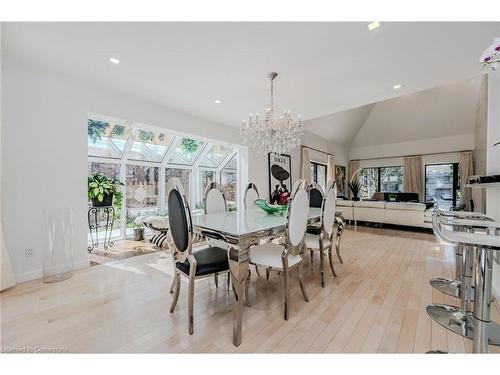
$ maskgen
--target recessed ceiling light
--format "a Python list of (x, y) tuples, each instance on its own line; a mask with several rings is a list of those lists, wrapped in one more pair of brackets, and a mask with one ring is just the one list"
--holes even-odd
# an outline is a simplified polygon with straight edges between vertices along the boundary
[(213, 101), (215, 102), (213, 103), (217, 104), (221, 104), (223, 102), (221, 100), (217, 99)]
[(403, 86), (401, 84), (397, 84), (393, 86), (393, 89), (396, 90), (401, 88)]
[(370, 32), (371, 31), (379, 27), (380, 27), (380, 22), (378, 21), (372, 21), (372, 22), (368, 24), (368, 28)]
[(120, 63), (120, 60), (116, 58), (112, 57), (111, 56), (110, 61), (111, 63), (118, 64)]

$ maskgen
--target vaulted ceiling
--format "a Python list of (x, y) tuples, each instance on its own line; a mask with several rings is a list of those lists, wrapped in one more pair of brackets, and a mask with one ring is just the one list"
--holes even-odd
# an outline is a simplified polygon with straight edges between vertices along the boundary
[(481, 86), (484, 82), (483, 75), (475, 78), (465, 80), (433, 88), (340, 112), (307, 121), (307, 129), (316, 134), (338, 142), (360, 146), (380, 145), (401, 142), (459, 135), (473, 133), (479, 101)]
[[(500, 32), (500, 23), (454, 22), (436, 23), (383, 23), (381, 27), (371, 32), (367, 28), (367, 23), (336, 23), (9, 23), (4, 25), (2, 34), (4, 51), (108, 88), (231, 126), (237, 126), (251, 112), (262, 112), (269, 102), (269, 88), (266, 74), (270, 71), (280, 72), (275, 86), (277, 107), (290, 109), (311, 120), (309, 129), (326, 138), (346, 142), (353, 140), (365, 119), (367, 125), (375, 121), (369, 116), (376, 116), (379, 122), (390, 124), (391, 134), (398, 140), (401, 132), (401, 117), (382, 116), (372, 103), (479, 76), (484, 71), (478, 62), (481, 52)], [(371, 142), (377, 139), (377, 126), (371, 125), (370, 131), (362, 129), (356, 142)], [(334, 113), (339, 124), (330, 129), (328, 120), (316, 118)], [(429, 122), (418, 124), (426, 132), (434, 129)], [(109, 63), (110, 56), (121, 60), (119, 65)], [(397, 106), (403, 105), (407, 97), (402, 97)], [(392, 89), (395, 84), (403, 85), (399, 90)], [(410, 124), (411, 118), (404, 117), (405, 123)], [(220, 99), (222, 104), (215, 104), (214, 99)], [(343, 113), (336, 113), (353, 108), (357, 109)], [(444, 102), (450, 109), (453, 103)], [(433, 100), (441, 100), (438, 93)]]

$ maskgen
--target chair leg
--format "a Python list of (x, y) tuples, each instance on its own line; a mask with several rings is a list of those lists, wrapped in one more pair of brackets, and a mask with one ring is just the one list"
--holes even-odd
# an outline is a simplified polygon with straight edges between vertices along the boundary
[(314, 254), (314, 252), (311, 248), (310, 253), (310, 257), (311, 269), (313, 268)]
[(324, 252), (323, 245), (320, 241), (320, 271), (321, 287), (325, 288), (324, 277)]
[(250, 307), (251, 307), (250, 301), (249, 298), (249, 287), (251, 276), (251, 271), (249, 267), (248, 272), (248, 276), (245, 285), (245, 301), (247, 306)]
[(259, 274), (259, 269), (257, 265), (254, 265), (256, 272), (259, 277), (261, 277), (260, 272)]
[(218, 288), (218, 274), (214, 274), (214, 280), (216, 288)]
[(170, 285), (169, 293), (172, 294), (174, 292), (175, 288), (176, 278), (176, 274), (175, 274), (172, 280), (171, 287)]
[(284, 287), (283, 285), (284, 293), (284, 319), (288, 321), (289, 315), (289, 273), (287, 268), (286, 267), (283, 271), (283, 277)]
[(188, 302), (188, 316), (189, 330), (189, 334), (191, 335), (193, 334), (194, 318), (193, 320), (194, 302), (194, 288), (195, 280), (194, 276), (190, 276), (189, 281)]
[(341, 264), (343, 264), (343, 260), (340, 254), (340, 239), (336, 242), (335, 247), (336, 245), (336, 252), (338, 257)]
[(229, 271), (227, 274), (227, 289), (229, 292), (230, 288), (230, 285), (231, 275)]
[(330, 267), (335, 278), (337, 276), (335, 270), (334, 271), (333, 260), (332, 248), (331, 245), (328, 251), (328, 255)]
[(174, 293), (170, 309), (170, 313), (173, 313), (175, 308), (178, 301), (179, 296), (180, 292), (180, 274), (176, 272), (174, 276), (174, 280), (173, 284), (175, 293)]
[(307, 294), (305, 288), (303, 280), (303, 270), (302, 265), (301, 263), (298, 267), (299, 280), (302, 293), (304, 298), (306, 302), (309, 302), (309, 299)]
[(266, 281), (268, 281), (270, 276), (270, 271), (267, 267), (266, 269)]

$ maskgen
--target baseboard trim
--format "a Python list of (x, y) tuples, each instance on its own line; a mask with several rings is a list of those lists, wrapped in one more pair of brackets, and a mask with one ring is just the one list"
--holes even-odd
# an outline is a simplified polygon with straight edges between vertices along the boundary
[[(24, 282), (30, 281), (42, 278), (43, 276), (43, 268), (39, 269), (15, 275), (16, 281), (18, 284)], [(90, 267), (90, 261), (87, 259), (83, 260), (81, 260), (74, 263), (74, 267), (75, 271), (78, 270), (85, 268)]]

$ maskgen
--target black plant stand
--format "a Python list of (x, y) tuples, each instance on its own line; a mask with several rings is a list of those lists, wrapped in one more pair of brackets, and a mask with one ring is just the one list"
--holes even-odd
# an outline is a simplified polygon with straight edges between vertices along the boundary
[(111, 235), (114, 223), (114, 218), (115, 212), (114, 207), (110, 206), (103, 207), (91, 207), (88, 211), (88, 222), (91, 239), (91, 243), (88, 247), (88, 251), (89, 253), (93, 250), (99, 246), (99, 229), (104, 228), (105, 232), (103, 240), (103, 247), (106, 252), (110, 246), (111, 247), (114, 246), (114, 242), (111, 239)]

